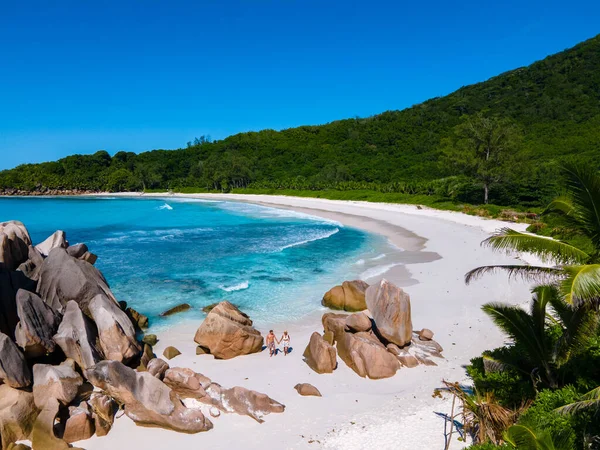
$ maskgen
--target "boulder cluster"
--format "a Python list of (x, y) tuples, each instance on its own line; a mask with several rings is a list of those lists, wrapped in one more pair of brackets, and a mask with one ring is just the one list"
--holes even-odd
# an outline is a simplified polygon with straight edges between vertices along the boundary
[[(69, 245), (64, 232), (58, 231), (35, 247), (24, 224), (16, 221), (0, 223), (0, 449), (29, 448), (22, 444), (15, 448), (15, 441), (28, 440), (36, 450), (67, 449), (71, 443), (106, 434), (111, 430), (116, 412), (120, 409), (138, 425), (160, 427), (186, 433), (196, 433), (209, 430), (214, 426), (202, 409), (215, 418), (223, 411), (247, 415), (260, 422), (265, 414), (284, 411), (284, 406), (266, 395), (240, 387), (226, 388), (187, 368), (173, 367), (153, 354), (152, 345), (156, 343), (156, 335), (142, 335), (149, 322), (146, 317), (116, 299), (101, 272), (93, 266), (97, 257), (90, 252), (85, 244)], [(251, 327), (252, 322), (237, 309), (222, 305), (214, 313), (215, 317), (200, 334), (201, 342), (217, 357), (226, 358), (262, 348), (262, 336)], [(206, 337), (220, 329), (225, 333), (222, 343)]]
[(337, 356), (360, 376), (375, 379), (391, 377), (402, 367), (414, 367), (420, 364), (429, 365), (436, 365), (432, 357), (442, 358), (442, 347), (433, 339), (433, 331), (426, 329), (417, 332), (413, 332), (409, 295), (400, 288), (384, 279), (377, 284), (370, 286), (359, 280), (343, 282), (342, 286), (337, 286), (324, 295), (323, 304), (348, 311), (361, 310), (352, 314), (326, 313), (322, 316), (323, 334), (314, 332), (304, 353), (304, 360), (316, 373), (332, 373), (337, 367)]

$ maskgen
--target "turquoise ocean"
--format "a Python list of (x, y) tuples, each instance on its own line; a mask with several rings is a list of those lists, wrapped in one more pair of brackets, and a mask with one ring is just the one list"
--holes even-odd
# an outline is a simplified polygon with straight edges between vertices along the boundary
[[(230, 300), (259, 323), (284, 323), (297, 320), (318, 309), (324, 292), (347, 279), (367, 278), (384, 272), (392, 260), (397, 261), (400, 250), (389, 243), (384, 237), (364, 232), (333, 221), (290, 211), (240, 202), (174, 198), (68, 197), (25, 198), (20, 197), (0, 198), (0, 221), (19, 220), (26, 224), (35, 245), (58, 229), (66, 231), (70, 244), (84, 242), (98, 257), (96, 267), (102, 271), (116, 297), (149, 317), (153, 326), (168, 327), (186, 319), (201, 320), (204, 316), (201, 307), (223, 300)], [(167, 318), (159, 317), (160, 313), (180, 303), (188, 303), (193, 307), (187, 312)]]

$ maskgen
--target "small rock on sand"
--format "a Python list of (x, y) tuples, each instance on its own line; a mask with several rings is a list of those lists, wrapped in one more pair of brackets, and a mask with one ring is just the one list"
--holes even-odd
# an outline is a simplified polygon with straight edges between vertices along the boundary
[(170, 346), (164, 349), (163, 356), (165, 356), (169, 360), (181, 354), (181, 352), (176, 348), (172, 346)]

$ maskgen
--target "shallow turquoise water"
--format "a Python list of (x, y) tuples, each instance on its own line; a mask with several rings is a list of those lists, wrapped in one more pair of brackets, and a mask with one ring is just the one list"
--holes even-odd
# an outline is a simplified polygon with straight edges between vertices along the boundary
[[(289, 211), (236, 202), (165, 198), (0, 198), (0, 221), (15, 219), (24, 222), (36, 244), (58, 229), (65, 230), (71, 244), (85, 242), (99, 257), (96, 265), (104, 274), (117, 298), (149, 316), (154, 325), (172, 325), (179, 320), (203, 317), (200, 307), (225, 299), (234, 303), (256, 320), (263, 323), (279, 323), (297, 319), (319, 308), (323, 293), (334, 285), (378, 270), (395, 250), (384, 238), (343, 226), (338, 223)], [(158, 317), (161, 312), (180, 303), (190, 303), (192, 310), (168, 319)]]

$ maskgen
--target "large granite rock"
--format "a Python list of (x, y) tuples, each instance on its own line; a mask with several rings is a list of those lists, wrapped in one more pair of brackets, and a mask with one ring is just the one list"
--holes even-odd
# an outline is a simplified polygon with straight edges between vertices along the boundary
[(35, 248), (42, 256), (47, 257), (52, 249), (57, 248), (65, 248), (65, 249), (69, 246), (68, 242), (66, 238), (66, 234), (64, 231), (58, 230), (41, 243), (35, 246)]
[(198, 409), (189, 409), (184, 406), (177, 395), (166, 385), (148, 372), (138, 372), (116, 361), (102, 361), (92, 368), (85, 371), (86, 378), (95, 386), (103, 390), (111, 397), (124, 406), (126, 415), (139, 425), (160, 427), (186, 433), (196, 433), (212, 429), (212, 423)]
[(260, 423), (264, 422), (263, 417), (271, 413), (281, 413), (285, 411), (285, 406), (269, 397), (268, 395), (237, 386), (232, 388), (222, 388), (218, 383), (211, 383), (206, 389), (208, 396), (212, 401), (213, 405), (225, 412), (234, 413), (251, 417)]
[(371, 333), (364, 332), (354, 333), (344, 333), (337, 342), (337, 348), (340, 358), (353, 370), (360, 376), (375, 379), (387, 378), (393, 376), (400, 367), (397, 357), (390, 353), (382, 343)]
[(28, 232), (23, 223), (16, 221), (0, 222), (0, 267), (9, 270), (15, 270), (17, 267), (28, 259), (28, 248), (31, 244), (31, 240)]
[(89, 318), (84, 315), (75, 301), (69, 301), (66, 306), (65, 312), (61, 323), (56, 334), (53, 338), (57, 345), (60, 347), (67, 357), (73, 359), (83, 370), (93, 366), (102, 359), (102, 355), (96, 344), (98, 337), (96, 326)]
[(211, 310), (197, 331), (194, 339), (197, 344), (206, 349), (218, 359), (229, 359), (238, 356), (258, 352), (262, 350), (264, 340), (260, 332), (252, 326), (252, 320), (235, 306), (229, 302), (223, 301)]
[(322, 305), (334, 309), (338, 309), (352, 312), (365, 310), (367, 307), (365, 300), (365, 292), (368, 287), (368, 284), (361, 280), (356, 280), (352, 281), (344, 281), (341, 286), (336, 286), (326, 293), (325, 294), (322, 300)]
[(88, 402), (92, 413), (92, 417), (94, 420), (96, 435), (100, 437), (106, 435), (111, 430), (118, 407), (117, 403), (107, 395), (97, 392), (92, 393)]
[(34, 379), (33, 390), (34, 400), (37, 407), (41, 410), (49, 399), (56, 399), (63, 405), (67, 405), (74, 400), (78, 393), (79, 389), (83, 383), (83, 379), (74, 369), (74, 365), (72, 360), (67, 360), (60, 365), (55, 366), (44, 364), (37, 364), (33, 366), (33, 373)]
[(337, 367), (336, 349), (321, 336), (318, 332), (314, 332), (311, 336), (309, 343), (306, 348), (303, 355), (305, 361), (311, 369), (318, 373), (332, 373)]
[(0, 333), (0, 381), (14, 388), (22, 388), (30, 386), (32, 381), (31, 372), (27, 364), (23, 355), (15, 343), (4, 333)]
[(115, 301), (103, 294), (97, 294), (88, 304), (88, 310), (98, 329), (99, 345), (106, 359), (122, 362), (128, 362), (134, 357), (138, 355), (141, 349), (135, 338), (135, 330), (131, 321)]
[(225, 388), (201, 374), (196, 373), (189, 368), (170, 368), (165, 374), (164, 382), (176, 392), (181, 398), (192, 398), (204, 403), (215, 407), (222, 411), (250, 416), (260, 423), (264, 422), (263, 416), (272, 413), (280, 413), (284, 411), (285, 406), (264, 394), (241, 387)]
[(20, 321), (17, 325), (15, 332), (15, 338), (17, 343), (24, 351), (28, 357), (37, 357), (45, 354), (54, 352), (56, 346), (53, 337), (57, 330), (61, 320), (61, 316), (43, 301), (37, 294), (21, 289), (17, 293), (16, 299), (17, 307), (17, 313)]
[(412, 332), (412, 328), (410, 298), (408, 294), (401, 289), (383, 278), (378, 284), (369, 287), (366, 292), (366, 303), (375, 323), (377, 332), (386, 340), (402, 347), (411, 342)]
[(117, 304), (116, 300), (102, 274), (92, 265), (85, 261), (70, 256), (64, 248), (53, 248), (41, 267), (38, 285), (38, 292), (45, 302), (57, 310), (63, 309), (69, 301), (76, 301), (86, 315), (93, 316), (88, 308), (90, 301), (99, 295), (103, 295)]
[(7, 385), (0, 385), (0, 427), (1, 449), (7, 449), (9, 444), (21, 440), (29, 439), (35, 421), (39, 412), (35, 406), (32, 393), (21, 390), (14, 389)]

